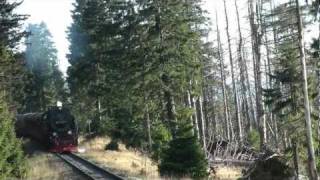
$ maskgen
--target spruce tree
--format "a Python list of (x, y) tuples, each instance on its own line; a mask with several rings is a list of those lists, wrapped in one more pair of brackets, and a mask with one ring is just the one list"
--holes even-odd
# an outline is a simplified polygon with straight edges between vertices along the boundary
[(0, 37), (1, 47), (8, 48), (16, 48), (16, 46), (19, 41), (26, 33), (20, 29), (22, 25), (21, 23), (22, 21), (27, 19), (28, 16), (26, 15), (17, 14), (13, 11), (23, 2), (12, 2), (5, 0), (4, 1), (0, 1), (0, 22), (1, 26), (0, 31)]
[(161, 176), (176, 177), (185, 177), (200, 178), (204, 178), (208, 176), (207, 169), (208, 165), (203, 151), (200, 144), (197, 139), (192, 132), (192, 127), (188, 124), (181, 124), (177, 131), (176, 137), (169, 142), (169, 147), (163, 151), (160, 160), (159, 169)]
[[(117, 14), (121, 16), (121, 12), (116, 14), (117, 9), (116, 5), (117, 1), (111, 1), (107, 3), (103, 1), (77, 1), (73, 16), (74, 22), (70, 28), (69, 37), (71, 42), (69, 60), (71, 66), (68, 71), (68, 80), (72, 97), (72, 102), (77, 108), (81, 108), (82, 104), (85, 104), (90, 107), (90, 112), (87, 113), (86, 119), (91, 119), (93, 124), (93, 131), (100, 133), (107, 130), (105, 130), (107, 123), (103, 123), (105, 119), (105, 109), (110, 106), (109, 115), (117, 106), (113, 106), (114, 99), (118, 97), (117, 95), (113, 94), (114, 86), (121, 83), (115, 84), (117, 73), (117, 69), (113, 68), (113, 61), (117, 60), (111, 54), (113, 48), (114, 36), (119, 34), (114, 33), (118, 28), (111, 28), (113, 25), (113, 21), (116, 25), (118, 22), (115, 18)], [(79, 99), (79, 94), (86, 94), (88, 99), (83, 98)]]
[(21, 54), (14, 52), (20, 39), (26, 35), (25, 31), (21, 31), (22, 21), (25, 20), (29, 16), (15, 13), (15, 9), (22, 3), (20, 2), (15, 2), (1, 1), (0, 4), (0, 66), (1, 80), (0, 85), (6, 90), (5, 97), (7, 102), (10, 106), (16, 110), (22, 111), (24, 107), (23, 103), (25, 99), (25, 88), (28, 83), (28, 74), (26, 70), (24, 65), (24, 61)]
[(19, 59), (19, 55), (15, 54), (13, 50), (19, 41), (25, 34), (20, 28), (21, 24), (21, 21), (26, 19), (26, 16), (17, 14), (14, 11), (21, 3), (11, 3), (7, 1), (1, 1), (0, 4), (0, 74), (0, 146), (0, 179), (6, 179), (16, 177), (24, 178), (26, 170), (24, 155), (21, 148), (21, 142), (15, 137), (12, 111), (19, 109), (20, 103), (24, 100), (21, 100), (24, 95), (25, 82), (23, 82), (24, 74), (19, 72), (24, 72), (23, 60)]

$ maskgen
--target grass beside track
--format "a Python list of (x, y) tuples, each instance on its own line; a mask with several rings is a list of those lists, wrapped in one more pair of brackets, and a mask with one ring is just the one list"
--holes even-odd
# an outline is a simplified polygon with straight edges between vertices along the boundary
[(80, 140), (79, 148), (83, 148), (86, 150), (84, 153), (78, 154), (101, 165), (108, 167), (112, 172), (116, 172), (118, 174), (123, 175), (127, 177), (134, 177), (152, 179), (160, 179), (156, 162), (152, 161), (149, 157), (137, 151), (131, 150), (126, 149), (124, 145), (120, 143), (120, 151), (108, 151), (104, 150), (105, 146), (110, 142), (110, 138), (106, 137), (97, 137), (90, 140)]
[(65, 163), (58, 158), (52, 154), (46, 153), (39, 153), (39, 154), (32, 155), (34, 156), (28, 158), (28, 164), (29, 170), (27, 178), (29, 180), (68, 180), (72, 179), (81, 180), (84, 178), (81, 176)]
[(24, 139), (23, 142), (23, 148), (25, 152), (27, 155), (27, 159), (28, 171), (26, 180), (69, 180), (74, 179), (79, 180), (83, 180), (85, 179), (81, 176), (70, 167), (57, 157), (53, 154), (46, 152), (46, 151), (42, 146), (35, 142), (28, 139)]
[[(97, 163), (98, 164), (108, 167), (112, 172), (116, 172), (124, 177), (129, 177), (129, 179), (139, 178), (140, 179), (177, 179), (175, 178), (161, 178), (158, 172), (158, 164), (151, 159), (146, 155), (138, 151), (130, 149), (126, 149), (124, 144), (119, 144), (120, 151), (109, 151), (104, 150), (105, 146), (110, 142), (110, 138), (106, 137), (98, 137), (91, 139), (87, 140), (80, 138), (80, 143), (79, 147), (87, 150), (80, 155)], [(241, 177), (241, 173), (242, 169), (237, 167), (222, 166), (218, 166), (216, 170), (216, 175), (210, 177), (210, 179), (219, 180), (235, 180)], [(187, 177), (183, 179), (188, 179)]]
[[(152, 161), (149, 157), (138, 151), (126, 149), (124, 145), (120, 143), (120, 151), (105, 151), (104, 148), (106, 144), (110, 142), (110, 138), (106, 137), (98, 137), (88, 140), (80, 139), (80, 147), (85, 148), (87, 152), (79, 154), (82, 156), (95, 162), (99, 165), (107, 167), (113, 172), (114, 172), (130, 179), (176, 179), (174, 178), (161, 178), (158, 173), (157, 162)], [(61, 160), (53, 154), (47, 152), (36, 143), (25, 139), (24, 144), (24, 149), (28, 156), (27, 162), (29, 166), (28, 176), (27, 180), (69, 180), (74, 179), (79, 180), (83, 180), (83, 177)], [(236, 167), (231, 167), (219, 166), (216, 170), (216, 175), (211, 177), (210, 179), (219, 180), (235, 180), (241, 176), (241, 169)]]

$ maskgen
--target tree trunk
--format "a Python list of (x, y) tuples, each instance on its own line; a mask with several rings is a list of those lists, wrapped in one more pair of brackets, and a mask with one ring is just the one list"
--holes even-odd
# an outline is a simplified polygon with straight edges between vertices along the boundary
[(243, 58), (243, 40), (240, 22), (240, 17), (238, 7), (237, 0), (234, 0), (236, 9), (237, 22), (239, 35), (238, 54), (239, 63), (240, 69), (241, 87), (242, 87), (244, 105), (246, 114), (246, 116), (248, 119), (249, 130), (252, 130), (253, 121), (252, 116), (251, 118), (249, 114), (248, 95), (248, 90), (246, 82), (247, 82), (246, 75), (246, 66), (245, 61)]
[(98, 110), (99, 120), (99, 124), (102, 120), (102, 114), (101, 105), (101, 101), (99, 97), (98, 96), (98, 101), (97, 99), (98, 105)]
[(317, 180), (318, 178), (316, 167), (314, 148), (313, 142), (312, 129), (312, 125), (310, 113), (310, 108), (308, 90), (307, 74), (306, 65), (305, 55), (304, 44), (304, 33), (300, 9), (299, 0), (296, 0), (296, 11), (298, 22), (298, 33), (299, 45), (300, 59), (302, 68), (303, 84), (304, 99), (305, 115), (306, 132), (307, 138), (308, 156), (309, 176), (310, 180)]
[(288, 147), (288, 139), (287, 135), (288, 137), (287, 132), (286, 130), (283, 130), (282, 138), (283, 142), (283, 146), (285, 146), (282, 148), (287, 149)]
[[(217, 139), (216, 138), (218, 134), (222, 134), (224, 133), (219, 133), (218, 130), (218, 121), (216, 117), (215, 98), (214, 100), (214, 98), (212, 94), (212, 92), (210, 98), (212, 101), (212, 115), (211, 113), (212, 118), (211, 121), (206, 121), (208, 122), (207, 125), (206, 130), (207, 128), (207, 138), (210, 139), (210, 136), (213, 136), (213, 139)], [(207, 141), (207, 146), (209, 143), (209, 141)], [(208, 127), (213, 127), (212, 131), (211, 128)], [(209, 117), (205, 117), (208, 119), (209, 119)], [(213, 92), (213, 91), (214, 90), (210, 91)], [(207, 111), (208, 113), (208, 110)]]
[(40, 109), (41, 111), (45, 111), (45, 99), (44, 88), (43, 85), (40, 91), (40, 100), (39, 98), (40, 102), (39, 100), (40, 104)]
[[(319, 66), (317, 72), (318, 84), (318, 88), (317, 86), (318, 90), (318, 103), (317, 101), (318, 109), (318, 117), (317, 132), (317, 137), (319, 141), (320, 139), (320, 68)], [(319, 41), (320, 43), (320, 39), (319, 37)]]
[[(214, 101), (211, 102), (212, 104), (212, 115), (210, 119), (208, 112), (209, 111), (208, 104), (210, 103), (210, 100), (214, 100), (213, 99), (210, 92), (209, 92), (210, 90), (208, 86), (209, 85), (203, 85), (206, 87), (202, 88), (203, 100), (203, 111), (205, 122), (205, 136), (208, 140), (209, 139), (210, 133), (210, 129), (216, 134), (215, 131), (216, 130), (215, 123), (215, 112)], [(209, 127), (213, 127), (211, 128)]]
[(170, 92), (166, 90), (164, 93), (164, 97), (166, 106), (166, 112), (168, 123), (168, 124), (171, 129), (170, 128), (173, 138), (175, 138), (176, 134), (176, 125), (177, 125), (175, 121), (176, 121), (174, 111), (174, 107), (173, 98)]
[(223, 100), (223, 104), (224, 118), (226, 126), (226, 134), (227, 140), (231, 140), (231, 133), (229, 121), (228, 103), (226, 91), (226, 80), (224, 68), (224, 60), (223, 49), (221, 43), (220, 32), (218, 22), (218, 17), (216, 12), (217, 37), (218, 45), (218, 55), (220, 70), (221, 82), (222, 86)]
[(226, 1), (224, 0), (225, 17), (226, 21), (226, 28), (228, 43), (229, 56), (231, 69), (232, 83), (234, 97), (235, 109), (235, 114), (238, 127), (238, 137), (240, 142), (242, 143), (243, 141), (243, 136), (241, 122), (241, 118), (239, 108), (238, 96), (235, 79), (234, 67), (233, 56), (232, 58), (231, 40), (229, 30), (229, 23), (226, 4)]
[[(319, 110), (318, 119), (318, 128), (317, 130), (318, 134), (318, 138), (320, 142), (320, 64), (317, 64), (318, 68), (317, 76), (318, 78), (318, 112)], [(318, 10), (317, 12), (318, 22), (319, 20), (318, 25), (318, 58), (320, 58), (320, 1), (318, 0), (317, 8)]]
[(199, 126), (198, 119), (196, 105), (196, 101), (194, 97), (191, 97), (191, 101), (192, 107), (194, 108), (193, 119), (193, 123), (194, 131), (196, 134), (196, 136), (199, 140), (200, 138)]
[(280, 147), (279, 146), (279, 140), (278, 125), (277, 121), (274, 117), (273, 119), (273, 123), (275, 135), (274, 134), (275, 138), (275, 146), (277, 149), (278, 151)]
[(299, 160), (298, 153), (299, 155), (298, 148), (298, 147), (295, 141), (294, 140), (292, 148), (293, 152), (294, 162), (295, 173), (296, 171), (295, 176), (295, 180), (299, 180)]
[[(267, 63), (265, 63), (266, 70), (265, 74), (266, 78), (267, 86), (268, 89), (272, 89), (272, 80), (270, 76), (272, 73), (272, 63), (271, 52), (269, 44), (268, 36), (266, 27), (263, 31), (264, 31), (265, 42), (265, 46), (267, 55)], [(266, 107), (268, 116), (269, 124), (270, 122), (273, 126), (274, 119), (273, 121), (274, 117), (272, 110), (272, 106), (270, 105)], [(274, 141), (277, 142), (276, 137), (277, 132), (274, 132), (273, 137), (274, 137)]]
[[(230, 119), (229, 117), (229, 123), (228, 121), (229, 125), (231, 134), (231, 138), (230, 136), (231, 139), (229, 140), (234, 141), (236, 137), (235, 136), (234, 128), (232, 119), (230, 115), (230, 108), (228, 103), (228, 107), (227, 107), (229, 111), (228, 110), (229, 115)], [(228, 93), (227, 95), (227, 99), (230, 99), (228, 97)]]
[(149, 108), (147, 104), (146, 107), (146, 117), (147, 133), (149, 148), (150, 153), (152, 149), (152, 143), (151, 128), (151, 123), (150, 119)]
[(198, 100), (197, 101), (197, 102), (199, 109), (198, 108), (199, 112), (200, 125), (201, 133), (201, 140), (203, 147), (204, 151), (206, 148), (206, 136), (205, 127), (206, 127), (204, 118), (203, 109), (203, 101), (202, 96), (199, 96)]
[[(191, 110), (193, 108), (192, 103), (191, 95), (189, 89), (187, 92), (187, 98), (188, 106)], [(194, 121), (193, 116), (192, 114), (190, 117), (190, 123), (191, 127), (192, 127), (194, 127)], [(195, 132), (194, 128), (193, 128), (192, 131), (193, 136), (195, 133)]]
[(258, 4), (254, 4), (253, 0), (249, 0), (249, 9), (250, 25), (252, 34), (251, 34), (253, 42), (253, 49), (255, 61), (254, 66), (255, 87), (256, 91), (256, 118), (258, 122), (259, 129), (261, 142), (260, 147), (262, 148), (266, 143), (266, 122), (264, 114), (264, 110), (262, 102), (263, 101), (262, 96), (262, 88), (261, 67), (261, 52), (262, 36), (262, 32), (259, 32), (259, 29), (261, 29), (261, 22), (255, 22), (255, 15), (260, 18), (259, 9), (257, 12), (254, 10), (254, 6), (262, 8)]
[[(253, 121), (250, 122), (252, 123), (251, 126), (252, 129), (249, 129), (251, 130), (257, 127), (257, 122), (255, 113), (253, 96), (254, 93), (251, 92), (251, 87), (250, 82), (248, 69), (246, 61), (244, 60), (243, 62), (245, 73), (246, 84), (248, 93), (247, 92), (249, 103), (249, 108), (248, 106), (250, 113), (249, 111), (250, 115), (251, 118), (249, 119)], [(243, 57), (245, 57), (245, 53), (243, 51)]]

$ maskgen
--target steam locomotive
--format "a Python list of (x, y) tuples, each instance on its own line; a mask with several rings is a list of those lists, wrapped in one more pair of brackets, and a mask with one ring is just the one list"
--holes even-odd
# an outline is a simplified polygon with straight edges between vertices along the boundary
[(37, 141), (46, 146), (50, 152), (62, 153), (63, 152), (73, 152), (77, 150), (78, 140), (77, 126), (74, 118), (70, 112), (67, 108), (59, 107), (52, 107), (45, 112), (41, 113), (30, 113), (19, 115), (17, 116), (15, 124), (16, 132), (17, 136), (24, 137), (28, 137)]

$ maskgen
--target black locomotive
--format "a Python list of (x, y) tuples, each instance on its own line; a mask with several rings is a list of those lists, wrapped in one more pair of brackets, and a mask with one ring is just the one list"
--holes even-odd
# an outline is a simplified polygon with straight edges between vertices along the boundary
[(43, 113), (30, 113), (19, 115), (17, 115), (15, 126), (16, 128), (16, 132), (18, 136), (28, 137), (38, 141), (43, 144), (48, 148), (50, 152), (59, 152), (57, 153), (66, 152), (73, 152), (77, 150), (78, 140), (77, 126), (74, 118), (70, 112), (67, 108), (57, 107), (52, 107), (47, 111)]

